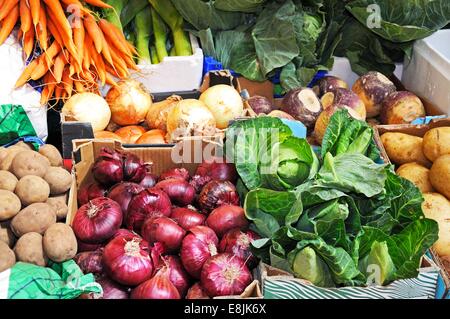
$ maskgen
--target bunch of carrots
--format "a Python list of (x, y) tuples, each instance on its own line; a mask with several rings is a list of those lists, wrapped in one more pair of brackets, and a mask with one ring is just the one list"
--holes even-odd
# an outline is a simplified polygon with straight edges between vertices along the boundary
[(133, 58), (137, 53), (135, 49), (125, 38), (123, 34), (116, 26), (104, 19), (99, 19), (85, 4), (102, 8), (113, 8), (100, 0), (84, 0), (82, 4), (79, 0), (0, 0), (0, 45), (6, 40), (16, 24), (20, 24), (19, 36), (23, 44), (24, 56), (28, 60), (38, 45), (42, 54), (30, 62), (16, 83), (16, 87), (22, 86), (31, 80), (42, 80), (43, 88), (41, 102), (44, 105), (51, 101), (56, 102), (70, 98), (74, 93), (88, 92), (99, 93), (99, 84), (115, 85), (114, 76), (121, 79), (129, 77), (129, 69), (138, 70)]

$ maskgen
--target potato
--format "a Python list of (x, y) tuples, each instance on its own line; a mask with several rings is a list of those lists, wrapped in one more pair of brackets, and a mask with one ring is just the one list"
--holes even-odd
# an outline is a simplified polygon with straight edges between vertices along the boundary
[(434, 188), (440, 193), (450, 199), (450, 154), (444, 155), (438, 158), (433, 164), (430, 170), (430, 181)]
[(0, 273), (14, 266), (16, 262), (16, 258), (14, 252), (9, 248), (7, 244), (1, 241), (0, 242)]
[(44, 179), (48, 184), (50, 188), (50, 192), (52, 195), (56, 195), (64, 193), (69, 190), (72, 182), (72, 176), (68, 171), (63, 168), (59, 167), (49, 167), (44, 177)]
[(434, 128), (430, 130), (424, 135), (423, 140), (423, 151), (425, 155), (429, 160), (433, 162), (442, 155), (450, 154), (450, 127), (441, 127), (437, 128)]
[(402, 133), (392, 132), (388, 132), (381, 135), (381, 140), (388, 156), (393, 163), (397, 165), (400, 165), (408, 163), (415, 162), (426, 167), (430, 167), (432, 165), (425, 156), (422, 151), (422, 138)]
[(53, 224), (56, 223), (56, 216), (55, 209), (51, 206), (45, 203), (34, 203), (20, 211), (11, 221), (11, 228), (14, 234), (18, 237), (30, 232), (36, 232), (40, 234), (44, 234), (47, 229)]
[(7, 171), (1, 170), (0, 171), (0, 189), (7, 190), (13, 192), (15, 190), (18, 179), (11, 173)]
[(34, 149), (31, 145), (24, 142), (24, 141), (20, 141), (14, 145), (16, 145), (16, 146), (20, 147), (25, 150), (34, 150)]
[(29, 175), (21, 178), (17, 184), (15, 192), (20, 199), (24, 207), (33, 203), (41, 202), (45, 202), (48, 198), (50, 193), (50, 188), (47, 182), (43, 179), (41, 177)]
[(380, 113), (382, 105), (383, 100), (390, 94), (396, 90), (395, 86), (387, 77), (382, 74), (378, 72), (372, 71), (360, 77), (355, 83), (352, 88), (352, 89), (361, 99), (365, 105), (366, 108), (367, 118), (377, 117)]
[(34, 151), (29, 150), (23, 151), (17, 154), (12, 162), (11, 166), (11, 170), (14, 175), (19, 178), (29, 175), (43, 177), (50, 166), (49, 160), (44, 156)]
[(433, 247), (438, 255), (445, 256), (450, 256), (450, 203), (445, 197), (440, 194), (436, 193), (427, 193), (422, 196), (424, 196), (424, 202), (422, 203), (422, 207), (424, 214), (427, 218), (433, 219), (437, 221), (439, 225), (439, 238)]
[(397, 175), (409, 180), (413, 183), (419, 188), (422, 193), (434, 192), (434, 189), (431, 184), (429, 178), (429, 169), (417, 163), (408, 163), (400, 166), (396, 171)]
[(63, 262), (67, 260), (71, 259), (76, 255), (77, 251), (77, 240), (73, 231), (71, 227), (63, 223), (56, 223), (49, 227), (46, 231), (43, 238), (43, 244), (44, 250), (48, 257), (52, 260), (56, 262)]
[(3, 170), (10, 171), (13, 159), (14, 159), (17, 154), (24, 151), (23, 147), (17, 146), (11, 146), (4, 151), (2, 151), (7, 153), (3, 153), (2, 157), (4, 158), (1, 160), (0, 166), (0, 170)]
[(49, 160), (51, 166), (53, 166), (58, 167), (63, 165), (63, 159), (58, 149), (54, 146), (49, 144), (45, 144), (39, 148), (39, 153), (44, 156)]
[(421, 100), (417, 96), (412, 93), (408, 91), (398, 91), (392, 93), (383, 101), (381, 113), (381, 122), (384, 124), (406, 124), (410, 123), (417, 118), (426, 116), (425, 109)]
[(56, 212), (57, 219), (60, 220), (66, 218), (68, 212), (67, 199), (67, 194), (64, 194), (56, 196), (52, 197), (49, 197), (46, 202), (48, 204), (54, 208)]
[(18, 262), (19, 261), (29, 263), (44, 267), (47, 265), (48, 259), (44, 251), (43, 246), (43, 237), (41, 234), (34, 232), (29, 232), (20, 237), (15, 246), (14, 251)]
[(0, 222), (0, 241), (1, 241), (7, 244), (9, 247), (13, 247), (16, 240), (16, 239), (13, 233), (10, 228), (10, 222), (8, 221), (6, 222)]
[(18, 196), (17, 196), (13, 193), (10, 191), (4, 190), (0, 190), (0, 221), (4, 221), (9, 219), (15, 216), (20, 211), (21, 207), (21, 202)]

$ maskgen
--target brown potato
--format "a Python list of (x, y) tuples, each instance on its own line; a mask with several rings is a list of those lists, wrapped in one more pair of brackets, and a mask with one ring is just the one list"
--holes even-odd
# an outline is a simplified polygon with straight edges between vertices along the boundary
[(41, 234), (34, 232), (30, 232), (25, 234), (19, 238), (14, 249), (15, 254), (18, 261), (29, 263), (44, 267), (46, 266), (48, 259), (44, 251), (43, 246), (43, 237)]
[(43, 179), (41, 177), (29, 175), (21, 178), (17, 184), (15, 192), (21, 201), (24, 206), (39, 202), (43, 203), (48, 199), (50, 192), (50, 188), (47, 182)]
[(443, 195), (450, 199), (450, 154), (449, 154), (438, 157), (433, 164), (430, 170), (430, 179), (431, 183), (436, 190)]
[(48, 257), (52, 260), (56, 262), (63, 262), (67, 260), (71, 259), (76, 255), (77, 251), (77, 240), (73, 231), (71, 227), (63, 223), (57, 223), (50, 226), (46, 231), (43, 238), (43, 244), (44, 250)]
[(384, 133), (384, 134), (380, 137), (389, 158), (394, 164), (399, 165), (414, 162), (429, 168), (431, 164), (425, 156), (422, 151), (422, 138), (402, 133), (393, 132)]
[(434, 192), (434, 189), (429, 179), (429, 169), (417, 163), (408, 163), (400, 166), (396, 171), (397, 175), (409, 180), (413, 183), (419, 188), (422, 193)]
[(18, 196), (17, 196), (13, 193), (10, 191), (4, 190), (0, 190), (0, 221), (1, 221), (7, 220), (13, 217), (20, 211), (21, 207), (21, 202)]
[(0, 241), (5, 242), (9, 247), (13, 247), (16, 240), (16, 239), (13, 233), (10, 228), (10, 222), (8, 221), (6, 222), (0, 222)]
[(56, 195), (64, 193), (69, 190), (72, 182), (72, 176), (68, 171), (63, 168), (59, 167), (49, 167), (44, 177), (44, 179), (48, 184), (50, 188), (50, 192), (52, 195)]
[(0, 170), (3, 170), (10, 171), (13, 159), (14, 159), (17, 154), (24, 151), (23, 147), (17, 146), (12, 146), (6, 149), (6, 155), (4, 152), (2, 156), (3, 158), (1, 161), (0, 166)]
[(425, 201), (422, 203), (422, 207), (425, 217), (436, 220), (439, 226), (439, 238), (433, 246), (438, 255), (443, 256), (450, 256), (450, 203), (445, 197), (440, 194), (436, 193), (428, 193), (423, 195)]
[(0, 171), (0, 189), (7, 190), (13, 192), (14, 192), (15, 188), (17, 184), (18, 180), (13, 174), (7, 171), (1, 170)]
[(25, 150), (34, 150), (34, 149), (31, 145), (26, 143), (22, 141), (20, 141), (14, 145), (16, 145), (16, 146), (20, 147)]
[(66, 218), (68, 212), (67, 199), (67, 194), (63, 194), (57, 196), (49, 197), (46, 202), (48, 204), (54, 208), (56, 212), (57, 219), (60, 220)]
[(434, 128), (430, 130), (424, 135), (423, 140), (423, 151), (425, 155), (429, 160), (433, 162), (439, 157), (443, 155), (450, 154), (450, 127), (440, 127), (438, 128)]
[(11, 228), (14, 233), (18, 238), (25, 234), (31, 232), (36, 232), (40, 234), (44, 234), (45, 232), (52, 224), (56, 223), (56, 216), (55, 209), (51, 206), (45, 203), (34, 203), (20, 211), (11, 221)]
[(49, 160), (51, 166), (53, 166), (58, 167), (63, 165), (63, 159), (58, 149), (54, 146), (50, 144), (45, 144), (39, 148), (39, 153), (44, 156)]
[(50, 166), (49, 160), (44, 156), (34, 151), (29, 150), (23, 151), (16, 155), (11, 165), (11, 171), (17, 176), (15, 177), (21, 178), (28, 175), (32, 175), (36, 176), (43, 177)]
[(7, 244), (1, 241), (0, 242), (0, 273), (14, 266), (16, 262), (15, 254), (14, 254), (13, 250), (10, 249)]
[(417, 96), (412, 93), (408, 91), (398, 91), (390, 94), (383, 102), (381, 113), (381, 122), (384, 124), (407, 124), (420, 117), (424, 117), (426, 115), (424, 106), (421, 101)]

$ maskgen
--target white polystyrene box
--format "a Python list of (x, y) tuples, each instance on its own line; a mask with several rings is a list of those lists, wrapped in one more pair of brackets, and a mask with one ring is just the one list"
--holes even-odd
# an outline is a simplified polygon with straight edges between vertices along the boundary
[(406, 89), (414, 92), (438, 108), (438, 110), (450, 116), (450, 30), (441, 30), (426, 38), (415, 42), (411, 59), (405, 58), (402, 81)]

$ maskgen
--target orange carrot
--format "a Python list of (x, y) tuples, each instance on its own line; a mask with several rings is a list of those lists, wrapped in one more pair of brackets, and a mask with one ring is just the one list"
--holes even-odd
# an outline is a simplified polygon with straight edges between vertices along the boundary
[(34, 32), (34, 28), (30, 28), (24, 35), (23, 44), (23, 48), (25, 55), (26, 59), (28, 59), (32, 53), (34, 48), (34, 38), (35, 34)]
[(84, 47), (85, 31), (84, 27), (81, 23), (80, 26), (75, 28), (73, 28), (74, 40), (74, 42), (78, 52), (80, 61), (83, 61), (84, 55)]
[(14, 6), (16, 7), (13, 7), (9, 14), (4, 19), (0, 29), (0, 45), (4, 43), (4, 42), (8, 37), (12, 31), (19, 17), (19, 6)]
[(104, 62), (100, 55), (97, 53), (94, 46), (90, 46), (90, 55), (92, 59), (91, 64), (93, 64), (97, 71), (99, 77), (101, 81), (102, 85), (104, 85), (106, 81), (106, 75)]
[(110, 45), (111, 46), (112, 45), (118, 49), (121, 53), (131, 56), (132, 55), (126, 44), (120, 40), (116, 33), (113, 29), (113, 26), (115, 29), (115, 26), (111, 23), (104, 19), (100, 19), (98, 23), (98, 24), (102, 31), (105, 36), (106, 39)]
[(37, 80), (43, 77), (48, 71), (51, 66), (52, 63), (48, 64), (43, 57), (43, 55), (37, 59), (38, 63), (36, 68), (33, 71), (30, 76), (31, 79), (33, 80)]
[(32, 17), (33, 25), (36, 27), (39, 21), (40, 9), (40, 0), (29, 0), (30, 10), (31, 15)]
[(64, 72), (63, 71), (63, 76), (62, 80), (64, 87), (65, 90), (68, 96), (71, 96), (73, 89), (73, 80), (70, 76), (69, 73), (66, 68)]
[(49, 66), (53, 65), (54, 59), (60, 52), (62, 49), (60, 45), (55, 41), (54, 41), (48, 49), (44, 52), (42, 56), (44, 56), (46, 60), (47, 65)]
[(111, 54), (111, 51), (109, 46), (102, 34), (102, 43), (103, 41), (102, 48), (102, 52), (101, 52), (103, 56), (107, 62), (112, 64), (113, 62)]
[(27, 0), (20, 0), (20, 8), (21, 30), (22, 30), (24, 34), (30, 30), (32, 23), (31, 12), (29, 6), (28, 8)]
[(111, 74), (107, 73), (106, 76), (106, 83), (111, 86), (116, 86), (118, 85), (117, 82), (116, 82)]
[(57, 84), (61, 83), (63, 75), (64, 68), (66, 64), (65, 58), (64, 55), (64, 51), (61, 51), (54, 61), (53, 70), (53, 75)]
[(48, 29), (55, 40), (60, 46), (64, 46), (64, 44), (61, 36), (60, 33), (56, 27), (51, 19), (48, 19), (47, 23)]
[(0, 20), (2, 20), (10, 14), (13, 9), (14, 8), (15, 8), (19, 1), (20, 0), (5, 0), (1, 7), (0, 14)]
[(95, 46), (97, 53), (101, 53), (103, 44), (102, 35), (101, 31), (95, 20), (92, 15), (87, 15), (84, 20), (84, 25), (85, 27), (87, 32), (93, 41)]
[(85, 0), (85, 2), (93, 6), (103, 8), (107, 8), (112, 9), (113, 7), (108, 4), (107, 4), (100, 0)]
[(39, 43), (41, 47), (44, 51), (47, 50), (48, 46), (48, 42), (47, 21), (47, 16), (45, 11), (44, 6), (40, 6), (40, 17), (39, 22), (36, 28), (38, 37)]
[(17, 81), (16, 80), (15, 88), (21, 87), (29, 81), (31, 75), (36, 68), (38, 64), (38, 59), (35, 59), (27, 66)]
[(24, 34), (22, 30), (20, 28), (18, 31), (17, 38), (19, 39), (23, 39)]
[(77, 93), (81, 93), (85, 92), (84, 86), (83, 85), (81, 81), (80, 80), (76, 80), (75, 82), (74, 80), (75, 89)]

